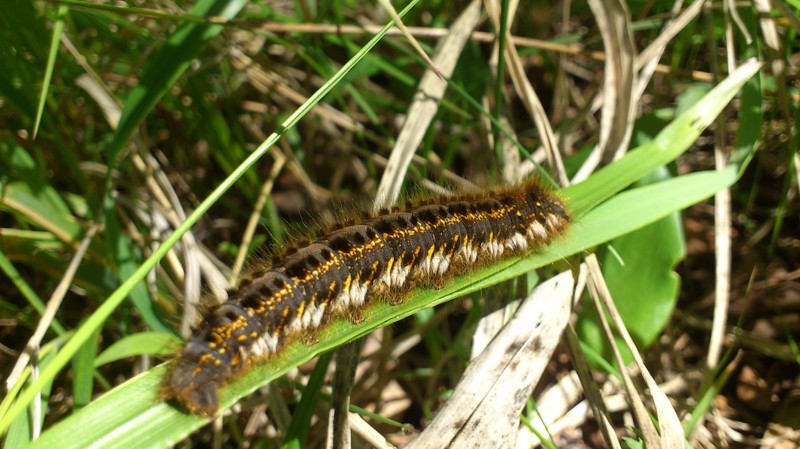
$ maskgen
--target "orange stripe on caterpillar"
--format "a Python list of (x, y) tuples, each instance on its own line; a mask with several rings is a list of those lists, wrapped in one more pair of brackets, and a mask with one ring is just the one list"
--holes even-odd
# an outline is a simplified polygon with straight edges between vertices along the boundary
[(190, 412), (212, 417), (218, 407), (218, 389), (254, 363), (267, 359), (297, 337), (315, 331), (335, 317), (358, 315), (374, 298), (401, 298), (410, 290), (419, 285), (439, 286), (450, 276), (478, 265), (514, 255), (524, 254), (545, 245), (565, 231), (570, 219), (562, 200), (532, 181), (520, 186), (502, 189), (486, 195), (449, 198), (439, 203), (428, 203), (399, 211), (381, 213), (363, 222), (336, 230), (286, 256), (254, 278), (244, 282), (224, 303), (209, 312), (174, 362), (163, 386), (163, 397), (178, 401)]

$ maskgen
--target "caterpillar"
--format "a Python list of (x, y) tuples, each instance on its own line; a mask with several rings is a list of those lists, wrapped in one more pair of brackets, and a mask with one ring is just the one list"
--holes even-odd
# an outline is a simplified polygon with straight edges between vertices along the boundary
[(451, 198), (438, 202), (423, 202), (404, 209), (384, 210), (358, 223), (340, 227), (277, 259), (272, 266), (261, 268), (229, 295), (229, 299), (207, 313), (172, 365), (163, 385), (162, 394), (167, 400), (175, 400), (191, 413), (212, 417), (218, 409), (218, 389), (253, 364), (267, 360), (294, 339), (317, 331), (333, 318), (358, 316), (376, 298), (399, 303), (411, 289), (420, 286), (441, 286), (448, 277), (492, 261), (537, 250), (564, 233), (570, 218), (563, 201), (534, 180), (518, 186), (502, 188), (486, 194)]

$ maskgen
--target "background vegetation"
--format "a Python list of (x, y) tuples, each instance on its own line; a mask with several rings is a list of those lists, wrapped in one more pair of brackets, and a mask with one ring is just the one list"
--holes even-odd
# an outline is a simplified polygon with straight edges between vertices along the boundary
[[(539, 280), (533, 269), (555, 263), (540, 276), (566, 269), (578, 274), (601, 266), (606, 283), (592, 281), (574, 315), (581, 350), (566, 336), (522, 400), (520, 442), (552, 446), (621, 444), (669, 444), (770, 446), (798, 440), (798, 279), (797, 33), (800, 28), (796, 2), (713, 3), (680, 5), (665, 2), (521, 3), (419, 2), (405, 14), (406, 35), (394, 28), (370, 49), (367, 42), (392, 18), (382, 4), (355, 2), (140, 1), (123, 3), (5, 0), (0, 18), (0, 148), (0, 339), (0, 374), (10, 387), (0, 407), (5, 447), (23, 447), (43, 431), (40, 446), (69, 436), (71, 444), (134, 447), (210, 444), (228, 447), (322, 447), (331, 401), (331, 349), (368, 332), (350, 401), (386, 441), (356, 429), (353, 445), (405, 445), (431, 424), (479, 350), (494, 335), (483, 316), (528, 293)], [(561, 185), (576, 217), (573, 232), (541, 255), (478, 270), (440, 292), (419, 292), (398, 308), (378, 303), (365, 323), (336, 323), (314, 346), (296, 345), (273, 367), (263, 367), (231, 388), (226, 406), (257, 389), (213, 425), (157, 401), (163, 366), (195, 322), (197, 304), (221, 296), (241, 272), (300, 233), (323, 226), (355, 206), (394, 199), (393, 186), (404, 185), (405, 197), (438, 195), (523, 179), (534, 169), (533, 159), (544, 166), (553, 185)], [(605, 283), (639, 349), (620, 356), (645, 376), (627, 384), (589, 297), (600, 297)], [(605, 401), (600, 406), (585, 378), (575, 380), (585, 355)], [(437, 78), (421, 54), (429, 54), (448, 82), (442, 95), (435, 93)], [(650, 408), (660, 427), (653, 440), (636, 404)], [(588, 419), (586, 409), (603, 406), (608, 421)], [(707, 92), (741, 65), (725, 89)], [(618, 147), (640, 149), (613, 163)], [(570, 391), (556, 406), (547, 394), (553, 391)], [(671, 214), (720, 190), (716, 198)], [(462, 41), (443, 35), (464, 28)], [(648, 375), (667, 396), (653, 391)], [(720, 113), (739, 88), (742, 94)], [(617, 195), (635, 180), (638, 187)], [(759, 70), (747, 58), (764, 62)]]

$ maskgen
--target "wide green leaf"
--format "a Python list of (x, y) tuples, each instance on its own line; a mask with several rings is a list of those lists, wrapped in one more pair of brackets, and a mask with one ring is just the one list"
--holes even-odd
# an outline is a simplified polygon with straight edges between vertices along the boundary
[[(641, 350), (649, 346), (660, 334), (674, 311), (680, 288), (680, 277), (672, 270), (685, 256), (685, 241), (680, 213), (675, 212), (647, 226), (619, 237), (609, 242), (607, 250), (603, 251), (601, 257), (603, 274), (616, 306), (629, 332)], [(613, 355), (594, 307), (587, 307), (580, 314), (576, 325), (581, 341), (603, 355), (607, 362), (613, 364)], [(665, 167), (643, 180), (646, 184), (648, 179), (665, 179), (669, 176)], [(627, 364), (633, 357), (622, 341), (618, 339), (618, 345)]]
[[(604, 203), (573, 224), (566, 236), (539, 252), (528, 257), (508, 259), (460, 277), (442, 290), (419, 290), (397, 307), (383, 303), (372, 305), (363, 322), (356, 324), (343, 320), (336, 321), (321, 332), (318, 343), (307, 347), (302, 341), (291, 344), (268, 364), (257, 366), (222, 390), (220, 395), (221, 409), (227, 409), (243, 397), (294, 367), (332, 349), (429, 307), (446, 302), (519, 275), (541, 266), (557, 262), (637, 229), (710, 196), (720, 189), (731, 185), (736, 179), (736, 172), (732, 169), (724, 172), (703, 172), (624, 192)], [(169, 447), (209, 421), (205, 418), (185, 413), (178, 405), (161, 401), (158, 394), (169, 364), (164, 364), (122, 384), (74, 415), (49, 429), (30, 447), (35, 448), (61, 447), (76, 448), (90, 446), (116, 448), (146, 448)]]

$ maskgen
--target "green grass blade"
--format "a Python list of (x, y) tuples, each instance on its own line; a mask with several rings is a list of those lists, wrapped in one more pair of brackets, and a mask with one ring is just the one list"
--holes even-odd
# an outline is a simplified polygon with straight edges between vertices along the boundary
[(95, 332), (91, 337), (80, 349), (72, 360), (72, 370), (73, 374), (72, 389), (72, 395), (75, 409), (86, 406), (91, 400), (94, 383), (94, 362), (98, 348), (99, 338), (99, 333)]
[[(661, 333), (671, 318), (678, 299), (681, 277), (673, 270), (686, 256), (686, 244), (680, 214), (674, 213), (641, 229), (631, 232), (609, 242), (606, 251), (601, 251), (600, 258), (604, 277), (615, 304), (628, 330), (640, 350), (649, 347)], [(575, 326), (582, 343), (588, 344), (613, 365), (614, 359), (611, 348), (603, 332), (596, 308), (588, 307), (580, 312)], [(651, 183), (655, 180), (664, 180), (670, 176), (666, 168), (662, 167), (643, 179), (640, 183)], [(617, 342), (626, 364), (632, 360), (632, 354), (619, 337)], [(641, 250), (649, 247), (648, 251)]]
[[(162, 48), (154, 55), (136, 87), (129, 94), (116, 131), (108, 147), (110, 168), (114, 168), (120, 153), (136, 129), (145, 117), (188, 68), (193, 60), (210, 40), (222, 31), (222, 25), (209, 25), (193, 23), (188, 23), (183, 25), (170, 37)], [(201, 0), (188, 12), (192, 16), (218, 16), (225, 20), (233, 18), (245, 4), (247, 0)]]
[[(31, 439), (32, 409), (29, 409), (26, 414), (19, 415), (13, 424), (3, 447), (6, 448), (11, 448), (23, 441), (27, 443)], [(39, 369), (46, 369), (46, 367), (51, 361), (55, 353), (55, 349), (63, 343), (71, 334), (67, 334), (57, 338), (41, 347), (38, 355), (39, 361)], [(41, 406), (40, 424), (45, 418), (48, 401), (53, 384), (49, 383), (43, 387), (40, 405)], [(31, 374), (31, 367), (29, 366), (24, 370), (17, 383), (9, 392), (9, 397), (12, 397), (25, 383)], [(7, 396), (0, 405), (0, 414), (6, 409), (10, 402)], [(11, 434), (16, 430), (16, 435)]]
[(205, 15), (193, 15), (198, 12), (194, 10), (188, 14), (174, 14), (151, 8), (143, 8), (128, 6), (121, 6), (87, 1), (75, 0), (60, 0), (60, 2), (77, 10), (84, 10), (92, 12), (103, 11), (109, 12), (123, 16), (133, 15), (163, 19), (177, 20), (185, 23), (189, 22), (193, 23), (206, 24), (217, 23), (229, 19), (229, 17), (219, 17), (211, 14)]
[(64, 18), (68, 11), (68, 7), (63, 5), (59, 7), (56, 21), (54, 25), (45, 73), (41, 88), (32, 135), (35, 140), (43, 113), (55, 65), (56, 58), (58, 54), (58, 50), (60, 46), (60, 40), (64, 27)]
[(103, 365), (123, 358), (144, 355), (167, 355), (174, 352), (175, 348), (179, 347), (181, 340), (177, 337), (170, 333), (156, 332), (140, 332), (123, 338), (115, 342), (101, 353), (97, 357), (94, 361), (94, 367), (96, 368)]
[[(336, 321), (322, 331), (318, 342), (310, 347), (295, 341), (270, 363), (256, 367), (221, 391), (221, 407), (227, 409), (243, 397), (292, 368), (334, 348), (422, 310), (512, 278), (541, 266), (553, 263), (635, 230), (708, 197), (736, 181), (736, 170), (730, 169), (723, 172), (703, 172), (636, 189), (617, 195), (574, 223), (567, 235), (541, 252), (525, 258), (514, 258), (494, 264), (457, 279), (442, 290), (418, 290), (402, 304), (395, 306), (381, 303), (373, 305), (363, 322), (355, 324), (342, 320)], [(119, 386), (82, 410), (48, 430), (30, 448), (46, 448), (56, 446), (64, 448), (83, 447), (91, 442), (106, 447), (142, 448), (147, 447), (168, 447), (209, 421), (205, 418), (187, 414), (176, 406), (159, 400), (158, 391), (168, 367), (164, 364)]]
[[(504, 0), (500, 2), (501, 13), (500, 16), (500, 29), (496, 31), (498, 36), (497, 49), (497, 60), (494, 91), (494, 100), (495, 104), (494, 111), (494, 121), (499, 122), (503, 114), (504, 103), (503, 104), (506, 79), (505, 76), (506, 54), (508, 26), (508, 17), (510, 6), (508, 0)], [(504, 160), (502, 154), (502, 141), (500, 137), (501, 131), (496, 128), (493, 131), (494, 149), (496, 157), (500, 161)]]
[(584, 182), (568, 187), (563, 191), (564, 196), (571, 199), (572, 211), (575, 217), (579, 217), (616, 193), (640, 179), (660, 166), (668, 164), (692, 145), (705, 128), (709, 126), (742, 86), (760, 70), (761, 64), (754, 60), (749, 60), (739, 67), (727, 78), (721, 82), (699, 101), (669, 124), (654, 140), (632, 151), (620, 160), (600, 170)]
[(301, 449), (307, 437), (311, 422), (321, 396), (327, 370), (334, 353), (332, 351), (321, 356), (317, 362), (302, 395), (300, 402), (294, 412), (290, 423), (287, 429), (281, 449)]
[(124, 383), (65, 420), (43, 433), (30, 447), (50, 448), (57, 447), (65, 449), (70, 448), (100, 447), (109, 448), (147, 448), (170, 447), (182, 439), (197, 426), (197, 417), (185, 415), (164, 413), (167, 404), (158, 404), (159, 379), (164, 373), (164, 366), (149, 371)]
[[(142, 76), (137, 86), (131, 92), (127, 99), (118, 126), (108, 147), (109, 157), (109, 167), (104, 189), (105, 235), (107, 241), (112, 242), (111, 246), (120, 279), (129, 279), (136, 271), (138, 258), (136, 246), (123, 234), (118, 219), (114, 201), (111, 196), (114, 169), (120, 163), (119, 158), (125, 145), (146, 116), (189, 67), (192, 61), (210, 40), (222, 31), (223, 26), (192, 23), (185, 23), (174, 33), (154, 56)], [(224, 20), (232, 19), (241, 9), (248, 0), (201, 0), (189, 11), (192, 16), (217, 16)], [(150, 328), (157, 331), (169, 332), (170, 328), (162, 322), (157, 315), (147, 290), (140, 282), (130, 292), (131, 299)]]
[[(4, 252), (0, 249), (0, 269), (5, 273), (31, 305), (40, 315), (43, 314), (46, 306), (33, 289), (29, 285), (16, 269), (12, 262), (6, 256)], [(61, 324), (56, 320), (50, 325), (58, 335), (65, 335), (65, 330)]]
[[(41, 5), (31, 1), (17, 0), (15, 1), (2, 1), (2, 14), (0, 14), (0, 48), (0, 95), (4, 100), (3, 108), (17, 109), (11, 116), (21, 119), (27, 127), (31, 125), (36, 112), (36, 91), (31, 87), (38, 85), (42, 80), (42, 75), (44, 71), (48, 45), (47, 38), (51, 33), (40, 13)], [(23, 47), (31, 58), (21, 58), (17, 49)], [(4, 128), (6, 129), (13, 122), (6, 122)]]
[[(287, 130), (295, 126), (299, 120), (307, 114), (380, 40), (394, 24), (390, 22), (375, 36), (327, 82), (281, 124), (277, 130), (272, 134), (203, 201), (187, 218), (131, 276), (111, 294), (107, 300), (96, 310), (76, 332), (74, 336), (54, 358), (52, 363), (33, 384), (21, 393), (16, 402), (0, 420), (0, 435), (6, 432), (11, 423), (25, 408), (46, 383), (52, 381), (81, 346), (121, 303), (132, 290), (155, 266), (177, 242), (210, 208), (226, 191), (272, 147)], [(417, 4), (420, 0), (414, 0), (400, 13), (401, 17)], [(180, 421), (185, 424), (192, 420)]]
[(76, 221), (73, 216), (63, 209), (63, 202), (56, 203), (48, 193), (53, 189), (49, 186), (44, 186), (35, 192), (30, 185), (20, 182), (12, 182), (3, 185), (3, 194), (0, 200), (0, 208), (11, 210), (21, 215), (28, 221), (54, 234), (58, 239), (67, 243), (74, 247), (77, 247), (83, 234), (82, 228)]

